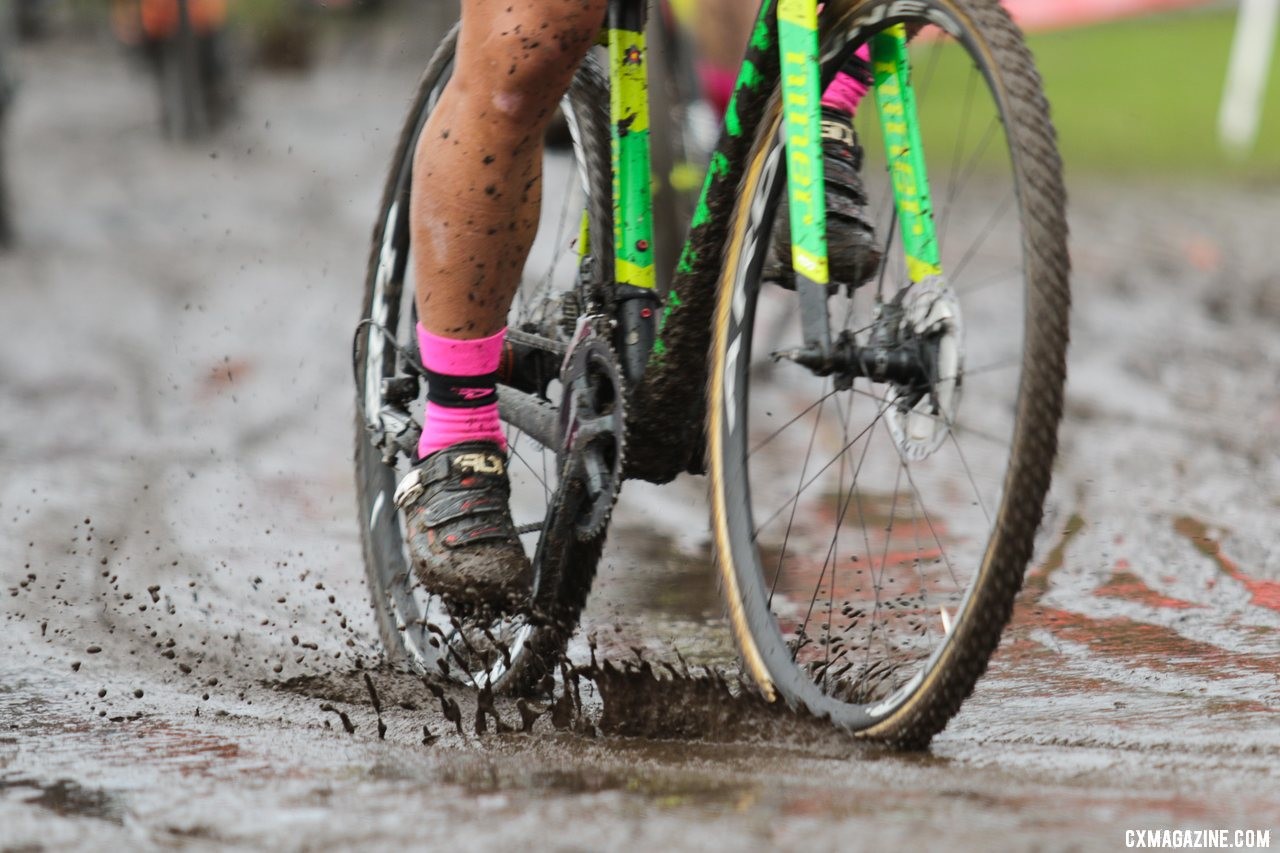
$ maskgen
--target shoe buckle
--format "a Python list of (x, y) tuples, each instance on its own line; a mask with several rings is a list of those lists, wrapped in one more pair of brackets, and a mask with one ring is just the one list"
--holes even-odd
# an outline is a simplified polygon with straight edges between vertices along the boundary
[(820, 125), (822, 138), (841, 142), (852, 148), (856, 143), (856, 137), (852, 126), (846, 121), (839, 121), (828, 119), (822, 119)]
[(414, 469), (405, 476), (398, 485), (393, 496), (393, 503), (402, 510), (419, 499), (425, 491), (421, 469)]

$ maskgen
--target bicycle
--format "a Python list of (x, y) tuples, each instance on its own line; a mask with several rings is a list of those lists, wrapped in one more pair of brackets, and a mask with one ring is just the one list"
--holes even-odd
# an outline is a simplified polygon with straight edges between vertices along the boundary
[[(606, 21), (607, 76), (598, 53), (586, 58), (562, 104), (574, 139), (572, 158), (547, 158), (544, 199), (540, 230), (511, 312), (498, 396), (513, 461), (513, 509), (537, 576), (529, 614), (481, 624), (456, 618), (413, 578), (391, 494), (417, 439), (418, 366), (408, 259), (407, 200), (416, 137), (449, 75), (457, 29), (445, 38), (422, 79), (391, 168), (371, 249), (362, 316), (352, 350), (357, 389), (355, 462), (366, 570), (382, 639), (392, 660), (475, 685), (518, 692), (548, 690), (590, 590), (617, 492), (627, 477), (664, 483), (684, 472), (709, 474), (713, 542), (729, 618), (746, 670), (765, 697), (801, 707), (865, 737), (907, 748), (924, 747), (969, 696), (998, 643), (1030, 557), (1050, 480), (1065, 379), (1069, 273), (1061, 164), (1039, 79), (1019, 32), (995, 0), (827, 0), (819, 19), (814, 0), (766, 0), (761, 9), (668, 296), (653, 291), (643, 0), (612, 0)], [(827, 281), (817, 103), (820, 91), (854, 50), (870, 42), (876, 88), (856, 117), (867, 160), (863, 167), (884, 257), (876, 278), (860, 287)], [(791, 269), (765, 280), (773, 220), (785, 189), (791, 215)], [(944, 179), (930, 187), (925, 152)]]

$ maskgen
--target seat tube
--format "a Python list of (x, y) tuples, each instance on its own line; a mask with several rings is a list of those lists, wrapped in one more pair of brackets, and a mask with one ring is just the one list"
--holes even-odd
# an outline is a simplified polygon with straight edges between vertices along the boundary
[(654, 261), (652, 211), (650, 134), (645, 33), (646, 0), (610, 0), (606, 25), (610, 72), (610, 99), (615, 261), (615, 298), (618, 303), (620, 333), (618, 341), (624, 372), (631, 388), (640, 382), (654, 342), (659, 310)]

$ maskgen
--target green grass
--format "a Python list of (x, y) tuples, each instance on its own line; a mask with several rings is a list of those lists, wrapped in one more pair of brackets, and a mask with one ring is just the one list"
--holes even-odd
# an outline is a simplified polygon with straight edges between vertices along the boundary
[[(1212, 11), (1147, 17), (1084, 28), (1031, 35), (1028, 40), (1045, 84), (1068, 172), (1166, 177), (1175, 174), (1257, 180), (1280, 180), (1280, 54), (1273, 64), (1265, 97), (1260, 135), (1252, 153), (1238, 161), (1224, 153), (1218, 142), (1216, 125), (1236, 19), (1232, 11)], [(928, 44), (913, 48), (917, 88), (921, 90), (921, 118), (930, 161), (949, 159), (952, 145), (940, 136), (955, 136), (969, 78), (959, 51), (952, 45), (944, 50), (926, 84), (930, 56)]]

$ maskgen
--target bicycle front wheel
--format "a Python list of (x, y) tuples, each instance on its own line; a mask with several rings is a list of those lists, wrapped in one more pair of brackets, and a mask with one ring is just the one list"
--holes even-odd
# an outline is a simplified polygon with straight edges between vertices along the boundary
[(763, 691), (871, 738), (910, 748), (927, 746), (969, 696), (1000, 639), (1032, 550), (1050, 477), (1063, 398), (1069, 296), (1064, 193), (1054, 135), (1034, 65), (1017, 29), (997, 3), (980, 0), (834, 0), (822, 11), (824, 80), (875, 33), (892, 24), (908, 24), (913, 82), (932, 190), (943, 278), (927, 284), (945, 299), (947, 323), (924, 328), (909, 317), (922, 285), (912, 285), (899, 241), (891, 181), (870, 94), (855, 124), (867, 154), (863, 169), (876, 232), (885, 256), (878, 278), (828, 300), (832, 332), (864, 346), (876, 341), (909, 339), (930, 365), (925, 386), (817, 375), (793, 361), (772, 357), (803, 345), (796, 293), (762, 278), (775, 213), (786, 197), (778, 99), (774, 98), (759, 127), (731, 225), (719, 293), (712, 349), (708, 434), (714, 533), (733, 628), (747, 667)]

